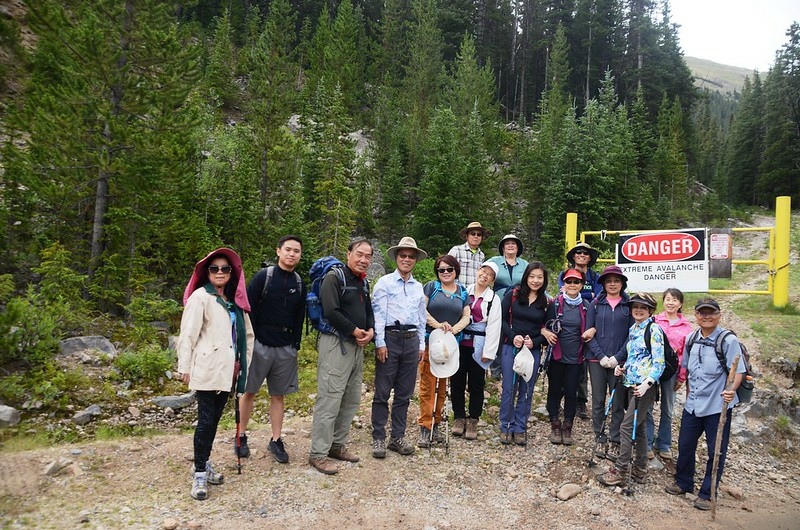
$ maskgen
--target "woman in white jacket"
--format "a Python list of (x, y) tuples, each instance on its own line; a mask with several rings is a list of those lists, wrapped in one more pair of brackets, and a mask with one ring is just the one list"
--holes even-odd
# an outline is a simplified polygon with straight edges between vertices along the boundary
[[(467, 287), (471, 318), (470, 323), (465, 329), (463, 338), (460, 344), (459, 369), (451, 378), (452, 401), (455, 419), (452, 434), (470, 440), (477, 439), (477, 424), (483, 409), (485, 380), (486, 369), (495, 357), (500, 342), (502, 326), (501, 321), (502, 301), (493, 291), (490, 285), (494, 283), (498, 270), (497, 264), (486, 261), (478, 270), (476, 283)], [(469, 414), (467, 417), (465, 393), (469, 386)]]
[(250, 308), (246, 293), (246, 285), (240, 257), (231, 249), (221, 248), (212, 252), (197, 263), (184, 293), (184, 311), (181, 322), (181, 332), (177, 343), (178, 371), (182, 379), (196, 394), (198, 406), (198, 419), (194, 437), (194, 474), (191, 497), (203, 501), (208, 495), (207, 484), (222, 484), (224, 475), (215, 471), (209, 460), (219, 421), (230, 393), (235, 390), (236, 394), (243, 393), (247, 370), (252, 356), (254, 335), (248, 314)]

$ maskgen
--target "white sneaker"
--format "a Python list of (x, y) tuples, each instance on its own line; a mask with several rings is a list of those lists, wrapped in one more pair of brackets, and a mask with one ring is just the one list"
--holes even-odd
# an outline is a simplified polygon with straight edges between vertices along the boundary
[(193, 485), (191, 491), (191, 495), (193, 499), (200, 500), (204, 500), (208, 497), (207, 486), (207, 472), (195, 472), (194, 474)]
[(216, 471), (213, 467), (211, 462), (207, 461), (206, 467), (207, 479), (208, 484), (214, 485), (218, 485), (224, 483), (224, 477), (223, 473), (216, 472)]

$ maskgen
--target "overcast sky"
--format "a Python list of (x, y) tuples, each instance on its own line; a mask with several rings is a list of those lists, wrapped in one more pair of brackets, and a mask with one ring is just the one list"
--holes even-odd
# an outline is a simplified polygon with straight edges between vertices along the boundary
[(680, 43), (685, 55), (714, 61), (719, 63), (767, 72), (774, 59), (775, 52), (787, 42), (785, 33), (793, 21), (800, 23), (800, 0), (670, 0), (672, 22), (680, 25), (679, 31)]

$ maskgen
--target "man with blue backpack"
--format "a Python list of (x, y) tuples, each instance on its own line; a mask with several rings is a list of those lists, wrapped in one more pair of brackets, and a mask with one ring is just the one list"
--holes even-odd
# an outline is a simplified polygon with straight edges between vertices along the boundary
[(319, 296), (328, 331), (321, 331), (318, 341), (317, 383), (318, 387), (313, 418), (309, 464), (322, 473), (332, 475), (339, 471), (332, 459), (358, 463), (359, 457), (345, 448), (351, 424), (360, 403), (363, 370), (364, 348), (374, 337), (374, 319), (366, 276), (373, 254), (372, 244), (367, 239), (357, 239), (348, 246), (346, 266), (331, 269), (326, 273), (319, 288)]

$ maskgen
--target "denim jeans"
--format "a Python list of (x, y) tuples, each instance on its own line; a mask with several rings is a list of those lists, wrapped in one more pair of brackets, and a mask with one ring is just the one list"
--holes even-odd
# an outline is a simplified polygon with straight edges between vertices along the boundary
[(654, 447), (659, 451), (666, 451), (671, 449), (672, 439), (672, 423), (674, 412), (675, 396), (676, 398), (675, 388), (676, 374), (669, 380), (660, 384), (660, 415), (657, 436), (655, 436), (655, 421), (653, 413), (654, 405), (649, 408), (646, 420), (647, 442), (648, 451)]
[[(701, 436), (705, 433), (708, 455), (704, 477), (698, 496), (708, 500), (711, 496), (711, 477), (718, 424), (721, 417), (720, 413), (702, 417), (698, 417), (684, 410), (682, 417), (678, 445), (678, 456), (676, 467), (675, 481), (680, 488), (685, 491), (694, 491), (695, 462), (697, 445)], [(732, 409), (727, 409), (727, 419), (724, 429), (718, 466), (717, 485), (721, 479), (725, 464), (730, 433)]]
[(534, 358), (533, 376), (527, 384), (524, 379), (513, 371), (513, 366), (515, 354), (515, 348), (511, 345), (503, 345), (501, 353), (502, 379), (502, 390), (499, 416), (501, 432), (524, 433), (527, 429), (527, 421), (531, 412), (532, 397), (539, 365), (541, 352), (537, 349), (531, 352)]

